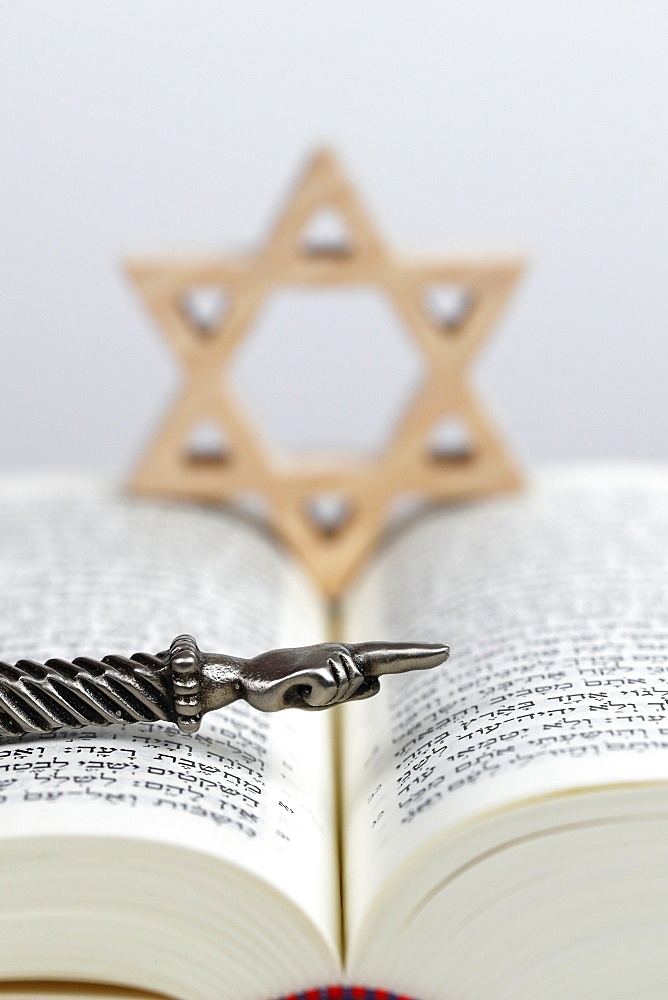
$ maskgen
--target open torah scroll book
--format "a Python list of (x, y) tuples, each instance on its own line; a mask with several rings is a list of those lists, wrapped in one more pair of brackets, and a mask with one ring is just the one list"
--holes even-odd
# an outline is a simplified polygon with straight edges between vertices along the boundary
[[(348, 982), (426, 1000), (658, 1000), (668, 993), (668, 471), (640, 468), (550, 471), (537, 476), (522, 494), (428, 511), (390, 536), (345, 601), (339, 624), (342, 639), (449, 642), (451, 659), (436, 671), (385, 678), (379, 697), (332, 712), (260, 715), (240, 703), (206, 717), (200, 734), (188, 738), (169, 725), (93, 729), (0, 743), (0, 998), (41, 995), (133, 997), (137, 991), (188, 1000), (263, 1000)], [(223, 510), (125, 498), (117, 488), (82, 480), (35, 479), (0, 487), (0, 660), (158, 651), (180, 632), (192, 632), (204, 649), (250, 656), (269, 648), (331, 639), (327, 608), (287, 555), (255, 526)], [(339, 985), (330, 996), (367, 996)]]

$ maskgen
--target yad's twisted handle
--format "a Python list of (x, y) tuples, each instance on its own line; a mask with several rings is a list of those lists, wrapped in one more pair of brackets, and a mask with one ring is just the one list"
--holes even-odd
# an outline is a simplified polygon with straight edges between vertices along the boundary
[(0, 735), (11, 736), (48, 733), (61, 728), (77, 728), (90, 725), (107, 725), (143, 721), (174, 720), (173, 695), (169, 663), (157, 656), (139, 653), (130, 658), (116, 655), (107, 656), (100, 660), (80, 656), (70, 662), (63, 659), (49, 659), (44, 664), (24, 659), (12, 665), (0, 661)]

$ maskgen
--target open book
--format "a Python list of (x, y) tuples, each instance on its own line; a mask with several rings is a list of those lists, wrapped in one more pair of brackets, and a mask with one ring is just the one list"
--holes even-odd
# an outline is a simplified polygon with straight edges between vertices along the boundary
[[(547, 472), (522, 494), (427, 512), (390, 537), (345, 602), (338, 625), (345, 640), (447, 641), (452, 658), (437, 671), (385, 678), (380, 696), (330, 713), (261, 715), (239, 703), (205, 718), (201, 732), (189, 738), (167, 725), (91, 730), (0, 743), (0, 981), (0, 995), (29, 996), (44, 982), (103, 984), (165, 994), (182, 1000), (259, 1000), (329, 983), (355, 981), (429, 1000), (562, 1000), (666, 997), (668, 987), (668, 471), (640, 468)], [(39, 479), (0, 488), (0, 660), (158, 651), (180, 631), (194, 634), (202, 648), (250, 656), (269, 648), (331, 639), (327, 608), (287, 555), (256, 527), (231, 513), (177, 503), (126, 499), (118, 489), (81, 480)]]

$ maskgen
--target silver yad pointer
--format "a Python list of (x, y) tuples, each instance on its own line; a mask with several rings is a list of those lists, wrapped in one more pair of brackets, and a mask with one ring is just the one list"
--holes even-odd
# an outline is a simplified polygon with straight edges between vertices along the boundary
[(203, 715), (242, 699), (261, 712), (273, 712), (288, 708), (319, 710), (373, 696), (380, 690), (380, 675), (435, 667), (445, 661), (450, 653), (447, 645), (369, 642), (356, 644), (328, 643), (302, 647), (271, 650), (249, 659), (200, 651), (192, 636), (182, 635), (175, 638), (168, 650), (154, 655), (139, 652), (128, 658), (112, 654), (100, 660), (80, 656), (71, 661), (52, 657), (43, 664), (25, 658), (12, 665), (0, 661), (0, 736), (44, 735), (62, 728), (165, 721), (174, 722), (183, 733), (196, 733)]

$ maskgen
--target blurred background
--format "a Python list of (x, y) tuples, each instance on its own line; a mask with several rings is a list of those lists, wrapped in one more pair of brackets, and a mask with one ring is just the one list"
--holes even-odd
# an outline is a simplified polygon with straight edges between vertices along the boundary
[[(122, 5), (114, 0), (4, 0), (0, 7), (0, 470), (41, 467), (129, 472), (180, 384), (178, 364), (120, 269), (124, 256), (142, 251), (203, 253), (260, 245), (313, 148), (323, 143), (335, 147), (386, 240), (405, 252), (520, 251), (530, 265), (493, 336), (479, 355), (472, 378), (520, 459), (528, 463), (586, 458), (668, 459), (668, 7), (658, 0), (504, 0), (418, 0), (236, 2), (232, 0), (148, 0)], [(358, 386), (345, 432), (354, 435), (374, 418), (380, 342), (362, 336), (383, 309), (373, 298), (319, 301), (292, 290), (264, 312), (263, 350), (253, 340), (240, 370), (259, 400), (269, 398), (274, 380), (298, 366), (301, 347), (280, 332), (324, 326), (322, 356), (308, 357), (331, 378), (354, 370)], [(298, 389), (270, 415), (277, 437), (288, 443), (305, 426)], [(333, 407), (308, 405), (309, 443), (331, 442)], [(400, 349), (383, 359), (398, 375), (412, 364)]]

